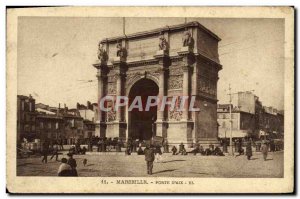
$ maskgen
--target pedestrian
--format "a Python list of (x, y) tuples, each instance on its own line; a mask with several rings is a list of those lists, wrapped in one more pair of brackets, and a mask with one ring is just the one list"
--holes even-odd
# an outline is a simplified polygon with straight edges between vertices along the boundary
[(262, 151), (264, 161), (266, 161), (268, 153), (268, 147), (266, 142), (263, 142), (262, 146), (261, 147), (261, 153)]
[(59, 156), (58, 151), (58, 145), (56, 145), (58, 144), (54, 145), (51, 158), (49, 159), (52, 160), (55, 155), (55, 160), (58, 161), (58, 154)]
[(238, 140), (237, 143), (237, 147), (239, 155), (243, 155), (244, 153), (244, 151), (242, 145), (242, 143), (243, 145), (242, 140)]
[(64, 150), (63, 145), (63, 139), (61, 138), (60, 137), (59, 142), (60, 150)]
[(77, 170), (76, 169), (77, 165), (76, 160), (73, 158), (73, 154), (72, 153), (68, 153), (67, 155), (69, 158), (67, 163), (69, 164), (72, 170), (72, 176), (78, 176)]
[(43, 163), (47, 163), (47, 159), (49, 147), (49, 144), (46, 140), (43, 144), (42, 153), (43, 158), (42, 161)]
[(132, 152), (137, 152), (138, 143), (138, 139), (134, 140), (133, 139), (132, 148)]
[(125, 150), (125, 155), (131, 155), (131, 147), (129, 146), (127, 146)]
[(176, 146), (173, 146), (171, 150), (172, 151), (172, 155), (177, 155), (177, 150)]
[(105, 146), (107, 141), (106, 138), (107, 137), (104, 137), (101, 143), (101, 152), (106, 152), (106, 146)]
[(91, 137), (90, 138), (88, 142), (88, 151), (91, 151), (92, 152), (93, 145), (93, 141)]
[(67, 160), (66, 158), (62, 158), (61, 161), (61, 163), (58, 170), (58, 176), (72, 176), (71, 173), (72, 175), (72, 170), (70, 165), (68, 163), (67, 165)]
[(157, 163), (161, 161), (162, 159), (161, 155), (162, 155), (161, 147), (157, 144), (155, 148), (155, 158), (156, 156), (155, 160)]
[(154, 150), (148, 145), (150, 144), (147, 144), (145, 149), (144, 152), (145, 156), (145, 160), (147, 164), (147, 174), (152, 175), (153, 166), (153, 162), (155, 158), (154, 154)]
[(214, 155), (219, 156), (224, 156), (224, 155), (220, 148), (217, 146), (214, 150)]
[(182, 142), (179, 146), (179, 153), (182, 155), (187, 155), (186, 149), (185, 148)]
[(97, 152), (102, 152), (102, 147), (103, 141), (101, 137), (97, 143)]
[(144, 155), (144, 151), (142, 149), (140, 145), (137, 151), (137, 154), (140, 155)]
[(81, 151), (81, 154), (84, 155), (86, 154), (87, 149), (84, 145)]
[(167, 139), (164, 138), (163, 144), (164, 152), (165, 153), (169, 153), (169, 147)]
[(127, 142), (127, 148), (130, 148), (128, 149), (130, 152), (130, 154), (133, 150), (133, 145), (132, 140), (130, 137)]
[(251, 140), (249, 140), (246, 144), (246, 155), (248, 160), (250, 160), (250, 159), (252, 155), (252, 149)]
[(270, 144), (269, 142), (270, 146), (270, 152), (274, 152), (275, 150), (275, 144), (273, 139), (270, 139)]
[(69, 153), (75, 154), (75, 146), (71, 146), (69, 150)]
[(205, 148), (204, 155), (208, 156), (212, 155), (212, 152), (210, 148), (207, 148), (206, 150)]
[(127, 142), (127, 144), (125, 152), (126, 155), (131, 155), (132, 151), (132, 141), (130, 137)]
[(191, 153), (195, 155), (198, 153), (200, 153), (200, 145), (197, 143), (195, 148), (189, 153)]
[(119, 138), (117, 142), (117, 152), (121, 152), (122, 144), (122, 140)]

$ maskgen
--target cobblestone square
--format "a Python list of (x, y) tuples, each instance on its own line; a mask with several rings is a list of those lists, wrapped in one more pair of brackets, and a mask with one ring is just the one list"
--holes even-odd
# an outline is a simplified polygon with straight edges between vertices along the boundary
[[(162, 154), (162, 161), (158, 163), (154, 162), (153, 177), (194, 177), (207, 178), (205, 177), (226, 178), (278, 178), (283, 177), (283, 152), (275, 152), (273, 153), (269, 153), (267, 161), (264, 161), (261, 153), (254, 153), (251, 160), (247, 160), (246, 156), (230, 157), (232, 156), (203, 156), (190, 154), (186, 156), (173, 156), (170, 154)], [(123, 153), (117, 154), (108, 154), (75, 155), (74, 157), (77, 162), (77, 170), (80, 177), (96, 177), (100, 176), (105, 177), (140, 177), (147, 176), (146, 163), (143, 156), (134, 155), (126, 156)], [(42, 158), (34, 157), (17, 160), (17, 176), (57, 176), (57, 171), (60, 163), (50, 159), (48, 155), (48, 163), (44, 164), (41, 162)], [(85, 158), (88, 160), (87, 165), (84, 167), (82, 162)], [(64, 154), (59, 156), (59, 160), (63, 157), (68, 157)]]

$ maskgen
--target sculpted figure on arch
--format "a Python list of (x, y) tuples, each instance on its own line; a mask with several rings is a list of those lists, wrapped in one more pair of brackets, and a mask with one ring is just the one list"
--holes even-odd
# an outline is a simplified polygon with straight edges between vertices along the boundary
[(119, 57), (124, 60), (126, 60), (127, 56), (127, 52), (126, 48), (122, 47), (122, 43), (118, 42), (120, 43), (117, 43), (116, 49), (117, 47), (117, 57)]
[(105, 49), (104, 50), (104, 46), (103, 44), (99, 42), (98, 47), (98, 52), (97, 56), (98, 54), (98, 59), (102, 62), (107, 62), (108, 58), (108, 55)]
[(169, 46), (168, 43), (163, 34), (161, 34), (159, 38), (159, 50), (169, 51), (167, 50), (169, 50)]
[(183, 34), (183, 47), (184, 47), (188, 46), (190, 51), (193, 51), (194, 47), (194, 40), (190, 32), (191, 31), (185, 30)]

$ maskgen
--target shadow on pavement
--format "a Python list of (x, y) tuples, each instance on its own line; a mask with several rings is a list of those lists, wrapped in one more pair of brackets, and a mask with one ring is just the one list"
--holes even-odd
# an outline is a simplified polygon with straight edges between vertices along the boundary
[(267, 159), (264, 161), (269, 161), (274, 159)]
[(190, 172), (188, 173), (196, 174), (205, 175), (209, 175), (209, 173), (205, 173), (197, 172)]
[(170, 172), (177, 170), (178, 169), (167, 169), (169, 170), (164, 170), (156, 172), (153, 172), (153, 174), (157, 174), (161, 173)]
[(183, 161), (187, 161), (185, 160), (172, 160), (168, 161), (160, 162), (163, 163), (174, 162)]
[(34, 165), (33, 163), (25, 163), (17, 165), (19, 168), (21, 166)]

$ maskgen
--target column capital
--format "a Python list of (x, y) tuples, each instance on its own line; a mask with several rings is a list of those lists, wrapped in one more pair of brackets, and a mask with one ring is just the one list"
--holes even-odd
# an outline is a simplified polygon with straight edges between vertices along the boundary
[(154, 56), (155, 59), (164, 59), (164, 58), (169, 56), (169, 54), (168, 50), (159, 50), (159, 52), (158, 50)]
[(100, 80), (106, 78), (107, 76), (108, 71), (105, 69), (106, 70), (102, 69), (104, 70), (99, 69), (97, 72), (96, 76), (98, 80)]
[(165, 67), (169, 66), (170, 64), (171, 66), (171, 61), (169, 56), (168, 51), (164, 50), (159, 50), (161, 51), (157, 51), (156, 55), (154, 55), (154, 58), (159, 61), (159, 64), (164, 66)]
[(194, 53), (190, 51), (188, 47), (184, 47), (180, 49), (182, 50), (178, 52), (177, 52), (179, 56), (183, 58), (183, 62), (188, 65), (190, 65), (190, 66), (194, 64), (196, 60), (195, 55)]
[(189, 65), (185, 64), (186, 65), (182, 65), (182, 68), (183, 72), (188, 72), (189, 71), (191, 67)]
[(164, 73), (164, 72), (170, 70), (168, 68), (163, 66), (159, 66), (157, 70), (155, 71), (161, 74)]

